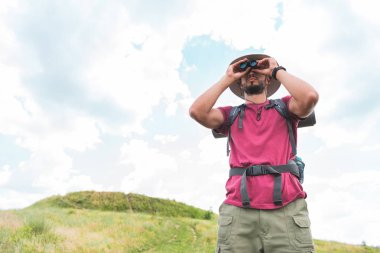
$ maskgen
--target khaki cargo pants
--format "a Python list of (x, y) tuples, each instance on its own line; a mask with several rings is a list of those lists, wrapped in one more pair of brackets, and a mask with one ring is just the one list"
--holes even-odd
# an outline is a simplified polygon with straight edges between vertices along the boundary
[(219, 211), (220, 214), (218, 222), (219, 226), (218, 233), (218, 244), (215, 253), (310, 253), (315, 252), (310, 229), (310, 221), (308, 215), (307, 205), (305, 199), (298, 199), (281, 208), (273, 210), (267, 210), (247, 209), (225, 204), (221, 205)]

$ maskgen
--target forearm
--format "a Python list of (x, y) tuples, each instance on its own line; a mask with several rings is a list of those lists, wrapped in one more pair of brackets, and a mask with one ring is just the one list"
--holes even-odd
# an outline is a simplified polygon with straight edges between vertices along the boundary
[(229, 66), (225, 74), (221, 79), (196, 99), (189, 109), (189, 113), (191, 117), (204, 126), (213, 129), (218, 127), (224, 122), (224, 117), (220, 110), (213, 108), (217, 100), (224, 91), (233, 83), (238, 80), (250, 70), (248, 67), (245, 71), (237, 71), (239, 64), (248, 60), (246, 57), (230, 65)]
[(204, 121), (210, 113), (217, 100), (220, 96), (234, 81), (234, 79), (229, 77), (225, 75), (216, 83), (207, 90), (194, 101), (189, 110), (189, 112), (192, 118), (196, 119), (198, 121)]

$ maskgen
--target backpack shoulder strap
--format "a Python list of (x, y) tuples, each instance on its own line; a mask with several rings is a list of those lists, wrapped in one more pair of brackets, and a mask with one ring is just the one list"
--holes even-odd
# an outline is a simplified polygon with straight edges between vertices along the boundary
[(230, 148), (229, 144), (231, 139), (231, 130), (230, 130), (233, 123), (239, 114), (238, 128), (242, 128), (243, 126), (243, 120), (245, 112), (246, 104), (241, 104), (241, 105), (233, 107), (232, 108), (229, 114), (228, 119), (227, 126), (228, 126), (227, 145), (227, 155), (228, 157), (230, 152)]
[(287, 106), (282, 99), (276, 99), (274, 100), (270, 100), (269, 106), (265, 108), (267, 109), (272, 108), (274, 107), (279, 114), (286, 120), (288, 130), (290, 142), (292, 147), (292, 153), (295, 155), (297, 155), (297, 151), (294, 133), (293, 127), (291, 119), (291, 116), (287, 107)]
[[(244, 117), (244, 113), (246, 105), (244, 104), (242, 104), (238, 106), (233, 106), (230, 111), (228, 116), (227, 121), (228, 133), (231, 126), (235, 120), (238, 115), (239, 115), (242, 111), (243, 115), (240, 115), (239, 124), (239, 128), (242, 128), (242, 118)], [(226, 135), (216, 132), (213, 128), (212, 133), (215, 139), (216, 138), (222, 138), (226, 137)]]
[(244, 116), (246, 105), (247, 104), (240, 104), (242, 105), (232, 107), (232, 108), (229, 114), (228, 119), (227, 126), (230, 127), (233, 123), (238, 115), (240, 114), (239, 121), (239, 128), (242, 128), (242, 120)]
[(270, 100), (270, 104), (273, 104), (273, 107), (279, 112), (281, 116), (288, 120), (289, 119), (291, 118), (287, 106), (282, 99), (277, 99), (273, 100)]

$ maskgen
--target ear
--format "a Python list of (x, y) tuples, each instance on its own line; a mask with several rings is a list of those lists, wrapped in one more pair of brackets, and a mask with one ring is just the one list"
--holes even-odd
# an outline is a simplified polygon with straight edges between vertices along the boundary
[(241, 97), (245, 96), (244, 95), (243, 87), (241, 79), (240, 78), (237, 82), (238, 86), (240, 87)]
[(271, 76), (266, 76), (265, 81), (266, 81), (266, 85), (267, 87), (270, 83), (272, 78)]

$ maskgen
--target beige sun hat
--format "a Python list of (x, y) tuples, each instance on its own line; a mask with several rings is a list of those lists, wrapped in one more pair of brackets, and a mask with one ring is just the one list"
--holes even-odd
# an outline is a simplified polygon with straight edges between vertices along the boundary
[[(270, 56), (263, 54), (250, 54), (248, 55), (242, 56), (236, 59), (230, 63), (230, 65), (236, 62), (245, 58), (247, 58), (249, 61), (254, 60), (259, 60), (265, 58), (270, 58)], [(269, 97), (275, 93), (279, 88), (281, 84), (278, 80), (273, 79), (272, 77), (271, 80), (267, 88), (267, 97)], [(230, 90), (236, 95), (239, 97), (244, 99), (244, 92), (240, 87), (240, 79), (234, 83), (230, 86)]]

